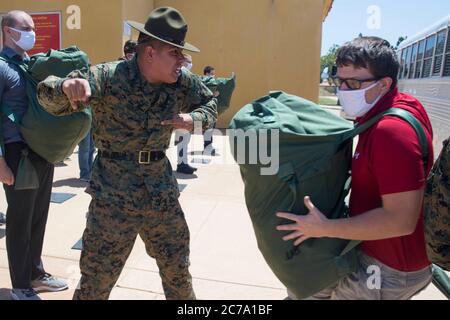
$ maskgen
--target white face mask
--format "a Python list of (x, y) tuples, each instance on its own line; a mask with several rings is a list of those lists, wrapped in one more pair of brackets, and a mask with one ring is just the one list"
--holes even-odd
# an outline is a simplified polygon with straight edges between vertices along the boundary
[(19, 46), (22, 50), (27, 51), (31, 50), (34, 46), (36, 41), (36, 35), (34, 31), (26, 31), (18, 30), (14, 28), (9, 28), (15, 31), (20, 33), (20, 39), (17, 41), (11, 38), (17, 46)]
[(378, 102), (382, 98), (380, 96), (372, 103), (367, 103), (366, 98), (366, 91), (370, 90), (376, 86), (379, 83), (377, 82), (367, 88), (359, 90), (339, 90), (338, 95), (340, 102), (343, 107), (344, 111), (348, 116), (353, 117), (361, 117), (368, 113)]

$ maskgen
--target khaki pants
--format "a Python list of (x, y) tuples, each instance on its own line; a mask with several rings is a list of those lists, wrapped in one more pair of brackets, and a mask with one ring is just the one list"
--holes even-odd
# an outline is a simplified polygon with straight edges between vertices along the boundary
[(87, 225), (83, 237), (83, 248), (80, 261), (80, 267), (82, 276), (79, 289), (75, 291), (74, 300), (105, 300), (109, 298), (110, 293), (118, 279), (133, 247), (138, 234), (145, 243), (147, 253), (155, 259), (159, 268), (165, 295), (167, 299), (176, 300), (187, 300), (196, 299), (192, 286), (192, 280), (189, 270), (189, 246), (190, 236), (184, 215), (178, 203), (175, 204), (170, 212), (148, 212), (136, 213), (124, 212), (124, 208), (120, 208), (116, 205), (105, 201), (93, 200), (90, 205)]
[(375, 259), (364, 254), (360, 253), (360, 266), (358, 271), (341, 280), (336, 285), (321, 292), (305, 300), (408, 300), (422, 291), (432, 282), (432, 271), (431, 266), (419, 271), (413, 272), (404, 272), (393, 269), (383, 264)]

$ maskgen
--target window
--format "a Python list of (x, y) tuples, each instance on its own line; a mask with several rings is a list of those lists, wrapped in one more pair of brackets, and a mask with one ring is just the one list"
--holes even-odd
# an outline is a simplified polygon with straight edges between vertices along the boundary
[(411, 46), (406, 49), (406, 55), (403, 72), (403, 78), (408, 78), (409, 69), (411, 61), (411, 52), (412, 47)]
[(406, 53), (407, 49), (406, 48), (402, 50), (400, 62), (400, 67), (399, 78), (402, 79), (403, 79), (405, 66), (406, 57)]
[(440, 76), (441, 74), (442, 67), (443, 63), (443, 58), (445, 47), (446, 42), (447, 30), (446, 30), (439, 32), (437, 35), (436, 47), (435, 56), (432, 75), (435, 76)]
[(430, 77), (431, 76), (433, 57), (436, 45), (436, 35), (427, 38), (426, 43), (424, 57), (423, 67), (422, 78)]
[(447, 40), (447, 44), (445, 52), (446, 52), (445, 58), (443, 75), (446, 76), (450, 76), (450, 28), (448, 29)]
[(412, 48), (411, 60), (410, 64), (409, 77), (410, 79), (414, 78), (415, 74), (415, 67), (417, 58), (418, 48), (418, 43), (415, 43)]
[(422, 65), (425, 49), (425, 40), (422, 40), (418, 45), (418, 53), (415, 71), (415, 78), (421, 78), (422, 76)]

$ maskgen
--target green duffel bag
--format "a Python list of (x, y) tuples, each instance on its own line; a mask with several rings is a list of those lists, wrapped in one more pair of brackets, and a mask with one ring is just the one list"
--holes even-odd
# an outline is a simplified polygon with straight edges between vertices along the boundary
[(217, 91), (219, 92), (219, 96), (217, 98), (217, 107), (219, 115), (223, 114), (229, 107), (231, 103), (232, 96), (236, 86), (236, 77), (234, 73), (233, 73), (232, 77), (228, 78), (218, 78), (206, 76), (200, 78), (202, 81), (213, 93)]
[[(87, 70), (89, 63), (87, 55), (74, 46), (63, 50), (51, 50), (45, 54), (38, 54), (31, 57), (29, 64), (1, 56), (0, 59), (19, 66), (26, 80), (29, 103), (28, 109), (22, 118), (14, 114), (9, 106), (1, 105), (1, 111), (19, 126), (22, 135), (29, 148), (52, 164), (62, 161), (67, 157), (71, 155), (78, 144), (90, 131), (92, 120), (92, 114), (89, 108), (81, 112), (77, 112), (66, 116), (55, 116), (47, 112), (39, 103), (36, 93), (36, 88), (38, 83), (51, 75), (65, 77), (74, 70)], [(24, 176), (23, 180), (16, 178), (16, 189), (32, 189), (37, 187), (35, 179), (29, 179), (33, 175), (25, 169), (20, 174)], [(30, 168), (29, 164), (24, 163), (25, 159), (18, 167), (23, 168)]]
[(89, 59), (86, 53), (75, 46), (73, 46), (60, 50), (50, 50), (46, 53), (39, 53), (30, 57), (30, 61), (28, 64), (28, 71), (34, 80), (38, 82), (45, 80), (48, 76), (52, 75), (60, 77), (64, 77), (74, 70), (86, 70), (89, 66)]
[[(335, 284), (344, 277), (355, 271), (358, 265), (356, 248), (360, 242), (328, 238), (309, 239), (296, 248), (292, 241), (286, 242), (281, 238), (289, 233), (275, 230), (278, 225), (292, 223), (277, 217), (276, 212), (288, 212), (300, 215), (308, 214), (308, 210), (304, 205), (304, 196), (310, 196), (313, 203), (330, 219), (339, 219), (348, 217), (348, 210), (345, 201), (350, 189), (351, 179), (351, 167), (353, 138), (374, 124), (386, 115), (394, 115), (414, 121), (408, 111), (397, 109), (391, 109), (360, 126), (356, 126), (309, 101), (283, 92), (275, 92), (246, 106), (237, 113), (230, 123), (230, 129), (234, 129), (234, 134), (230, 134), (230, 141), (234, 158), (238, 162), (245, 185), (246, 204), (251, 218), (258, 246), (266, 261), (279, 280), (299, 299), (307, 298)], [(279, 152), (279, 170), (274, 174), (263, 174), (268, 162), (266, 155), (277, 156), (274, 150)]]

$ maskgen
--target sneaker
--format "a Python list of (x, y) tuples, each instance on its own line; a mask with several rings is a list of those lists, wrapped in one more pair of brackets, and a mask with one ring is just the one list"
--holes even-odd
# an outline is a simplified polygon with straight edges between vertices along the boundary
[(42, 300), (34, 290), (30, 288), (31, 289), (12, 289), (10, 295), (11, 299), (14, 300)]
[(1, 213), (0, 214), (0, 225), (2, 225), (6, 224), (6, 218), (5, 214)]
[(44, 275), (37, 279), (31, 282), (32, 288), (37, 292), (44, 292), (42, 291), (51, 292), (55, 292), (62, 291), (68, 289), (68, 285), (65, 281), (61, 280), (58, 279), (49, 274), (44, 274)]
[(189, 166), (191, 165), (185, 164), (181, 164), (177, 166), (177, 172), (180, 173), (184, 174), (191, 175), (199, 169)]

